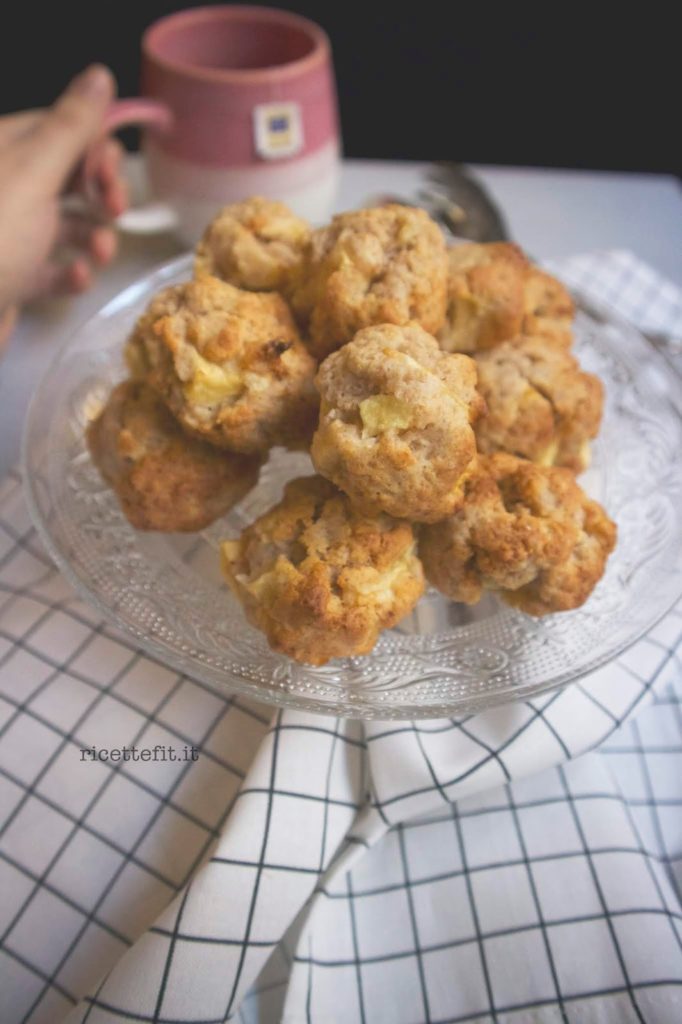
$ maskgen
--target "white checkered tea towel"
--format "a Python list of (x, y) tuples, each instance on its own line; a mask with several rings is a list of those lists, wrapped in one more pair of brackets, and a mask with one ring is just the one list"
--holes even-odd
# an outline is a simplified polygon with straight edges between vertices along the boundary
[[(364, 723), (276, 710), (239, 698), (228, 698), (149, 659), (78, 600), (51, 564), (28, 521), (19, 478), (13, 475), (0, 485), (0, 1023), (5, 1024), (223, 1023), (418, 1024), (451, 1022), (669, 1024), (682, 1018), (682, 605), (615, 662), (563, 691), (457, 720)], [(589, 288), (645, 328), (682, 337), (682, 296), (628, 253), (604, 253), (576, 259), (559, 269), (568, 282)]]

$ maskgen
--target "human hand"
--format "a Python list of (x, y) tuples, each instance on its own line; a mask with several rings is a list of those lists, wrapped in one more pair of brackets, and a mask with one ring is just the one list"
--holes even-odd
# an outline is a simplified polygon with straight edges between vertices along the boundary
[[(9, 334), (20, 303), (40, 295), (77, 293), (90, 286), (95, 268), (109, 262), (116, 252), (116, 234), (105, 222), (121, 213), (127, 205), (126, 189), (120, 175), (122, 150), (116, 140), (101, 138), (104, 115), (114, 95), (114, 81), (108, 69), (95, 65), (78, 76), (50, 109), (25, 112), (0, 118), (0, 342)], [(91, 174), (87, 200), (66, 212), (63, 198), (83, 193), (84, 182), (77, 182), (74, 175), (86, 152), (90, 153), (88, 164)], [(90, 194), (97, 192), (94, 204)]]

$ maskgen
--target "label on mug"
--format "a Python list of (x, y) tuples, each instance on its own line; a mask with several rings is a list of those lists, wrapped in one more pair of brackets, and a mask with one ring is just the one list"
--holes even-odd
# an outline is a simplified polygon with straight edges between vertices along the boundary
[(279, 102), (258, 105), (253, 110), (254, 126), (254, 140), (256, 152), (264, 159), (271, 160), (292, 156), (299, 152), (303, 146), (303, 130), (300, 105), (294, 102)]

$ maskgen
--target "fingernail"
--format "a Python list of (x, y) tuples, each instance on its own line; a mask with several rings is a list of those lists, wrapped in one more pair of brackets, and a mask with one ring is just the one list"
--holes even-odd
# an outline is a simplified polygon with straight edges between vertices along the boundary
[(82, 95), (94, 98), (99, 98), (110, 94), (112, 90), (112, 78), (111, 73), (104, 65), (94, 64), (89, 67), (74, 80), (72, 89)]

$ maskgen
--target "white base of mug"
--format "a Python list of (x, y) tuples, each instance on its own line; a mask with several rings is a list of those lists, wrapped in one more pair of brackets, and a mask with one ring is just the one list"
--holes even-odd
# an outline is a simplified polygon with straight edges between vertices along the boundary
[(252, 195), (259, 195), (283, 201), (299, 215), (318, 225), (331, 217), (339, 185), (340, 165), (338, 145), (334, 142), (301, 159), (279, 163), (274, 161), (241, 168), (224, 169), (193, 164), (168, 155), (149, 140), (145, 148), (146, 168), (150, 191), (157, 202), (149, 206), (132, 210), (124, 216), (123, 229), (143, 233), (166, 229), (170, 226), (185, 243), (192, 245), (198, 240), (207, 224), (222, 205), (239, 201)]

